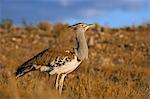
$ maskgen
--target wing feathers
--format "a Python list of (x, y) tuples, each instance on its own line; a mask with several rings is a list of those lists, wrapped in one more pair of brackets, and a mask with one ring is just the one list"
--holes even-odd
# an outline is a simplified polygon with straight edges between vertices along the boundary
[[(16, 75), (18, 77), (19, 77), (29, 72), (37, 69), (41, 69), (41, 71), (46, 71), (50, 70), (49, 71), (53, 70), (53, 67), (55, 67), (63, 65), (67, 62), (72, 61), (70, 60), (74, 58), (74, 54), (72, 53), (67, 52), (64, 50), (57, 48), (59, 49), (49, 49), (51, 48), (47, 49), (41, 52), (32, 58), (27, 61), (23, 64), (17, 68)], [(43, 67), (44, 66), (46, 67)]]

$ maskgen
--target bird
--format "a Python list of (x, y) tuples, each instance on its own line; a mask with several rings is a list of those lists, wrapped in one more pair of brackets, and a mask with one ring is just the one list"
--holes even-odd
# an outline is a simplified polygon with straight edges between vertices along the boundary
[(71, 50), (66, 50), (62, 48), (57, 47), (55, 48), (48, 48), (34, 56), (30, 59), (21, 65), (17, 68), (15, 73), (16, 77), (17, 78), (18, 78), (32, 71), (38, 70), (42, 72), (47, 72), (51, 75), (57, 74), (56, 80), (55, 82), (55, 86), (57, 90), (58, 90), (60, 95), (62, 94), (63, 83), (65, 78), (67, 75), (68, 74), (74, 71), (81, 63), (84, 60), (88, 59), (88, 47), (85, 35), (85, 32), (90, 28), (94, 28), (95, 26), (95, 24), (78, 23), (73, 25), (67, 26), (76, 33), (76, 46)]

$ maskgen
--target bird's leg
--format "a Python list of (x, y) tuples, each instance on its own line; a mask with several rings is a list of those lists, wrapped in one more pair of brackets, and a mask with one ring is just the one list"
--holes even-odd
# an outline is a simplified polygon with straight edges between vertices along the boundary
[(56, 80), (56, 86), (55, 86), (57, 90), (58, 88), (58, 82), (60, 74), (58, 74)]
[(66, 72), (66, 74), (62, 74), (59, 84), (59, 94), (63, 93), (62, 92), (63, 85), (64, 79), (67, 74)]

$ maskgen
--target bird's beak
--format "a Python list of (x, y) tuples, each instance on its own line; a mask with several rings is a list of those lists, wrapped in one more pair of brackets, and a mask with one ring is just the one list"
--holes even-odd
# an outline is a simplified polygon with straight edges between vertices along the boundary
[(89, 26), (88, 24), (89, 28), (95, 28), (95, 24), (89, 24)]

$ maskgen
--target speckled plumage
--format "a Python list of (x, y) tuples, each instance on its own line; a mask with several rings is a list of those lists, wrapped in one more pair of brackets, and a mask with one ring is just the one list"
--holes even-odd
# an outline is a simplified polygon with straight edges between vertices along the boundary
[(48, 69), (49, 73), (54, 67), (65, 65), (68, 61), (69, 62), (73, 59), (75, 54), (74, 55), (73, 49), (71, 52), (67, 52), (66, 50), (61, 48), (61, 51), (60, 48), (55, 48), (53, 49), (49, 48), (41, 52), (24, 63), (18, 68), (16, 72), (16, 76), (19, 77), (30, 71), (34, 70), (39, 69), (43, 66), (45, 66), (49, 67), (49, 71)]

